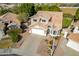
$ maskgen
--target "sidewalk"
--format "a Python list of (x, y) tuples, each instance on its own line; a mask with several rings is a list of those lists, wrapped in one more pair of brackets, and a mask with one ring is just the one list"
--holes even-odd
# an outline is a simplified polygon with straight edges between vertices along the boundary
[(56, 49), (54, 54), (52, 55), (55, 56), (63, 56), (64, 55), (64, 51), (61, 47), (61, 43), (62, 43), (64, 38), (62, 37), (61, 37), (58, 45)]

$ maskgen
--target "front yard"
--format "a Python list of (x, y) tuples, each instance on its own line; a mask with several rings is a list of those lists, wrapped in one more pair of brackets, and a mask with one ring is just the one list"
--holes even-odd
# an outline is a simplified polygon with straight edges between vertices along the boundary
[(0, 48), (15, 48), (16, 47), (16, 43), (17, 43), (21, 40), (22, 36), (21, 38), (20, 33), (21, 31), (18, 29), (12, 29), (14, 30), (9, 30), (7, 31), (8, 35), (8, 38), (6, 34), (0, 41)]
[(13, 44), (12, 40), (11, 40), (7, 38), (7, 39), (0, 40), (0, 48), (10, 48), (14, 45)]

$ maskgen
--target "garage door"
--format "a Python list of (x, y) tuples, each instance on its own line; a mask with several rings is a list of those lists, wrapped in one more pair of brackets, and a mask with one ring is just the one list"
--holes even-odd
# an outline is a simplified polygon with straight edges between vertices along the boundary
[(69, 40), (67, 44), (67, 46), (79, 52), (79, 44), (71, 40)]
[(45, 30), (39, 29), (32, 29), (31, 32), (35, 34), (41, 35), (45, 36), (46, 35), (44, 31)]

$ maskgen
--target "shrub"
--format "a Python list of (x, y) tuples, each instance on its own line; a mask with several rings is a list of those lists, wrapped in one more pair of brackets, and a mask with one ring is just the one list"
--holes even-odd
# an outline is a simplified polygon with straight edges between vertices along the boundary
[(76, 12), (75, 17), (77, 19), (79, 19), (79, 7)]
[(11, 37), (13, 42), (18, 42), (19, 41), (18, 37), (19, 39), (19, 34), (23, 31), (20, 29), (11, 29), (13, 30), (8, 30), (7, 32), (10, 37)]

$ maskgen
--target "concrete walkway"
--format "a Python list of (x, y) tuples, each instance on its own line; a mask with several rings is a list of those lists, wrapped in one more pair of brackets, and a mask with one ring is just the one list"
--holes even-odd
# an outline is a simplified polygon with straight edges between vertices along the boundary
[(61, 46), (62, 46), (63, 41), (63, 37), (60, 38), (60, 39), (57, 47), (54, 54), (52, 55), (55, 56), (63, 56), (64, 52)]

